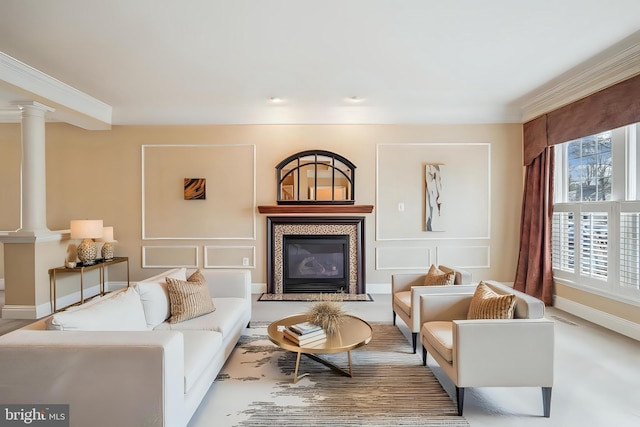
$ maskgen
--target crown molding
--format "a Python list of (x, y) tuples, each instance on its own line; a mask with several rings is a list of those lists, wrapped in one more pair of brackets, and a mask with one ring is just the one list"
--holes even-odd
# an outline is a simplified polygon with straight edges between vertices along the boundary
[(549, 112), (634, 76), (640, 74), (640, 30), (631, 36), (564, 74), (554, 79), (528, 95), (522, 105), (522, 122), (526, 122), (541, 115)]
[[(11, 101), (19, 103), (26, 100), (39, 102), (50, 106), (56, 110), (55, 114), (50, 115), (53, 121), (62, 121), (88, 129), (110, 129), (112, 117), (112, 107), (12, 57), (0, 51), (0, 85), (8, 86), (8, 90), (16, 93), (16, 99)], [(0, 114), (0, 121), (10, 118), (13, 113), (2, 110)]]

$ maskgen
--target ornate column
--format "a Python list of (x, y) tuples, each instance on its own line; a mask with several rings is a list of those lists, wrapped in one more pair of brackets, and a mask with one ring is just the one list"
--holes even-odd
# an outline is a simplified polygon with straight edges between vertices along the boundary
[(53, 109), (33, 101), (13, 103), (20, 108), (22, 114), (21, 127), (22, 132), (21, 181), (21, 222), (19, 230), (0, 237), (4, 245), (5, 304), (2, 310), (2, 319), (32, 319), (39, 318), (51, 312), (48, 273), (49, 265), (53, 263), (52, 256), (60, 242), (60, 233), (51, 233), (46, 224), (46, 170), (45, 135), (45, 114)]
[(18, 233), (22, 235), (27, 234), (31, 235), (48, 234), (49, 230), (46, 223), (46, 170), (45, 135), (45, 115), (47, 111), (55, 111), (51, 108), (36, 102), (18, 103), (22, 113), (22, 191), (21, 228)]

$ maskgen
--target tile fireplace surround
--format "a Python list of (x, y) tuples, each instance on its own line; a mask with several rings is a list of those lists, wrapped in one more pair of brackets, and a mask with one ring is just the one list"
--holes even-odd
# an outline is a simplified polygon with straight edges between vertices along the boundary
[(278, 217), (267, 217), (267, 292), (273, 294), (284, 294), (284, 250), (283, 243), (285, 235), (300, 236), (311, 236), (344, 235), (348, 236), (349, 245), (348, 254), (349, 275), (348, 280), (348, 294), (365, 294), (364, 265), (365, 254), (364, 249), (364, 217), (326, 216), (300, 217), (276, 216)]

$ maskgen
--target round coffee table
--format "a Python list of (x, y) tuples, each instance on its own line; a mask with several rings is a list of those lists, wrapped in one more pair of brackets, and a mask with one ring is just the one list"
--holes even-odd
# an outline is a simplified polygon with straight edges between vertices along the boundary
[[(350, 351), (368, 344), (372, 338), (372, 328), (368, 323), (357, 317), (350, 315), (346, 315), (337, 332), (331, 335), (327, 335), (326, 341), (307, 347), (298, 345), (283, 336), (283, 329), (288, 326), (299, 323), (306, 322), (309, 317), (305, 314), (297, 314), (277, 320), (268, 326), (268, 335), (270, 340), (279, 347), (297, 353), (296, 365), (294, 375), (294, 383), (308, 374), (298, 375), (300, 359), (302, 354), (329, 367), (335, 371), (349, 377), (353, 377), (352, 365)], [(349, 369), (346, 371), (327, 360), (318, 356), (320, 354), (331, 354), (347, 352)]]

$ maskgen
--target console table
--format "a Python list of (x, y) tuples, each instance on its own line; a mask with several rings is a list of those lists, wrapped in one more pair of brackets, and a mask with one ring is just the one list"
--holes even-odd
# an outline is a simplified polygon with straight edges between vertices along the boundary
[(59, 309), (57, 308), (56, 293), (56, 279), (58, 274), (80, 274), (80, 304), (84, 303), (84, 273), (92, 270), (99, 269), (100, 279), (100, 295), (105, 295), (105, 269), (110, 266), (121, 263), (126, 263), (127, 273), (127, 286), (128, 288), (130, 283), (129, 272), (129, 262), (128, 257), (115, 257), (109, 260), (98, 260), (93, 264), (85, 266), (78, 266), (73, 268), (65, 267), (57, 267), (49, 270), (50, 280), (50, 292), (52, 304), (52, 309), (54, 313), (75, 304), (68, 305)]

